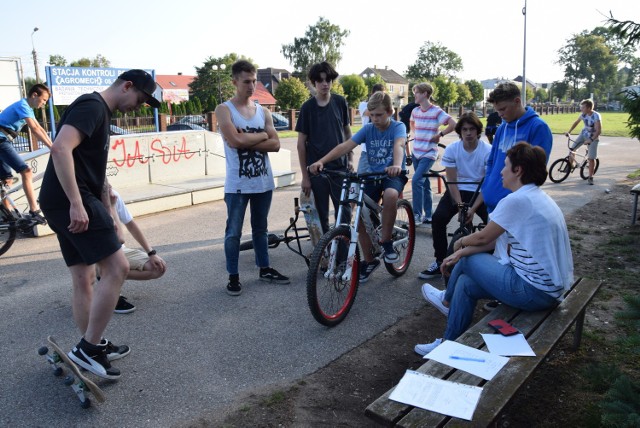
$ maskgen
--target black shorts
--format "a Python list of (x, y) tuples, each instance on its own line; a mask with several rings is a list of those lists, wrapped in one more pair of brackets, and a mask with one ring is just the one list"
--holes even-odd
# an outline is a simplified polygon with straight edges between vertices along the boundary
[(42, 209), (49, 226), (56, 233), (64, 260), (67, 266), (81, 264), (92, 265), (113, 254), (122, 247), (115, 231), (113, 219), (101, 201), (94, 197), (84, 201), (84, 206), (89, 218), (88, 230), (82, 233), (71, 233), (68, 229), (70, 222), (69, 209)]

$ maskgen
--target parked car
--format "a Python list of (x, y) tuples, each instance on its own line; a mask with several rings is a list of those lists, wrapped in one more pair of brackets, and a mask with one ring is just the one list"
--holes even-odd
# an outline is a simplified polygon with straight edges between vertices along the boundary
[(274, 113), (271, 113), (273, 120), (274, 126), (277, 131), (285, 130), (289, 130), (290, 128), (289, 121), (286, 117), (281, 114), (273, 112)]
[(110, 134), (113, 135), (124, 135), (132, 133), (129, 131), (114, 125), (110, 125)]
[(206, 120), (203, 116), (199, 115), (187, 115), (178, 120), (176, 123), (179, 123), (194, 124), (204, 128), (207, 128), (207, 124)]
[(168, 126), (167, 127), (167, 131), (185, 131), (189, 130), (202, 131), (206, 131), (206, 129), (196, 124), (188, 123), (179, 123), (177, 122)]

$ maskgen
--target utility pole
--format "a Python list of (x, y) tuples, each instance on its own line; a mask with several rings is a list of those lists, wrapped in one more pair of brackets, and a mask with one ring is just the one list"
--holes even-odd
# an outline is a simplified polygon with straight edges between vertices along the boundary
[[(35, 27), (31, 35), (32, 47), (32, 54), (34, 63), (36, 79), (36, 83), (41, 83), (38, 64), (37, 53), (35, 48), (33, 36), (39, 29), (38, 27)], [(45, 107), (44, 109), (44, 105), (41, 109), (43, 127), (45, 131), (48, 131), (47, 117)]]

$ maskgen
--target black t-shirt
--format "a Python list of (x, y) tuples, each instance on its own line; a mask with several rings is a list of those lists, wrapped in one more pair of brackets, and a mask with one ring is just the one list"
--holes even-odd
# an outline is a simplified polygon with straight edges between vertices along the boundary
[(406, 128), (406, 132), (409, 133), (410, 131), (410, 122), (411, 114), (414, 109), (420, 105), (414, 102), (413, 102), (404, 106), (401, 110), (399, 114), (399, 116), (400, 120), (404, 123)]
[[(344, 97), (332, 93), (329, 102), (324, 108), (319, 106), (315, 97), (308, 100), (301, 107), (295, 130), (307, 135), (306, 150), (306, 158), (307, 166), (319, 160), (339, 144), (345, 141), (344, 127), (350, 125), (348, 106)], [(348, 159), (344, 156), (325, 165), (329, 169), (346, 169)]]
[[(111, 111), (101, 95), (95, 92), (91, 94), (82, 95), (67, 108), (59, 121), (57, 129), (61, 130), (64, 125), (70, 125), (77, 129), (84, 137), (81, 142), (73, 151), (73, 156), (76, 181), (83, 200), (87, 197), (93, 196), (100, 199), (104, 183), (109, 150), (109, 130), (111, 119)], [(45, 172), (39, 197), (40, 205), (46, 209), (61, 209), (70, 207), (70, 203), (59, 181), (51, 157)]]

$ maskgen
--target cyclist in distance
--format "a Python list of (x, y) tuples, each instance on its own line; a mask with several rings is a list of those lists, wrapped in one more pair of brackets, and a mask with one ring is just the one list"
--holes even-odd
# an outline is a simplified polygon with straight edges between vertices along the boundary
[[(365, 187), (365, 193), (375, 201), (379, 201), (383, 196), (382, 229), (381, 243), (384, 251), (384, 258), (386, 263), (396, 263), (400, 258), (393, 246), (392, 233), (397, 211), (396, 207), (399, 195), (407, 181), (406, 177), (400, 173), (405, 169), (405, 160), (404, 147), (406, 136), (405, 128), (403, 124), (392, 119), (393, 108), (390, 96), (382, 92), (377, 92), (372, 95), (368, 103), (368, 109), (371, 121), (357, 132), (353, 137), (342, 143), (309, 167), (309, 171), (313, 174), (318, 173), (331, 161), (345, 155), (362, 143), (367, 145), (367, 156), (371, 173), (386, 173), (387, 177), (377, 181), (367, 183)], [(365, 260), (361, 269), (360, 282), (366, 282), (371, 274), (379, 265), (380, 261), (372, 256), (372, 244), (362, 221), (359, 232), (360, 242)]]
[(599, 140), (602, 130), (601, 123), (601, 116), (597, 111), (593, 110), (594, 104), (591, 99), (585, 99), (580, 103), (581, 113), (577, 119), (565, 135), (569, 137), (573, 129), (582, 121), (585, 125), (571, 148), (570, 161), (572, 166), (576, 160), (573, 152), (585, 143), (589, 145), (588, 153), (589, 175), (587, 180), (589, 185), (593, 185), (593, 177), (595, 165), (595, 160), (597, 157), (597, 149)]

